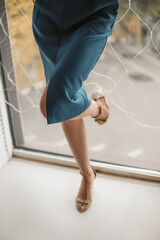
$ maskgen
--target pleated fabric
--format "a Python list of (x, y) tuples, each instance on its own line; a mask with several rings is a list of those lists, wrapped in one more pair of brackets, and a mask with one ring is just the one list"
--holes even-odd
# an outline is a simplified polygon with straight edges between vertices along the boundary
[(95, 65), (103, 51), (107, 41), (108, 36), (112, 34), (115, 21), (118, 13), (119, 5), (118, 0), (47, 0), (35, 0), (32, 16), (32, 29), (35, 40), (39, 48), (40, 55), (43, 63), (46, 82), (48, 85), (46, 101), (47, 125), (64, 121), (79, 115), (87, 109), (91, 105), (91, 100), (87, 95), (84, 82)]

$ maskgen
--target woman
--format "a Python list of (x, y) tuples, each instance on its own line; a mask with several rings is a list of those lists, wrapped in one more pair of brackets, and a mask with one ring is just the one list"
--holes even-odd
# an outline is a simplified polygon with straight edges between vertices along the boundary
[(76, 207), (79, 212), (84, 212), (90, 207), (92, 200), (92, 189), (94, 180), (96, 177), (96, 171), (90, 164), (88, 153), (86, 134), (86, 130), (84, 125), (83, 118), (87, 116), (93, 117), (98, 124), (104, 124), (109, 116), (109, 106), (106, 104), (104, 92), (100, 89), (93, 92), (91, 99), (88, 97), (84, 86), (84, 82), (95, 65), (103, 51), (107, 41), (108, 36), (112, 33), (114, 24), (118, 13), (119, 4), (118, 0), (82, 0), (78, 1), (74, 0), (34, 0), (34, 5), (32, 19), (32, 25), (33, 33), (39, 49), (44, 68), (46, 81), (46, 85), (40, 101), (40, 109), (42, 114), (47, 120), (47, 124), (52, 124), (61, 122), (63, 130), (69, 145), (80, 169), (80, 173), (82, 177), (81, 185), (76, 198)]

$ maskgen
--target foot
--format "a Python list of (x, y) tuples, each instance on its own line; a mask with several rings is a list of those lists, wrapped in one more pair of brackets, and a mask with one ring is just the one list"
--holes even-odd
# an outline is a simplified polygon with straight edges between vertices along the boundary
[(110, 110), (108, 106), (105, 101), (105, 98), (103, 97), (101, 97), (97, 99), (92, 98), (92, 100), (96, 101), (97, 104), (99, 104), (97, 105), (101, 107), (101, 112), (97, 114), (98, 115), (93, 117), (97, 119), (94, 120), (98, 121), (99, 124), (103, 124), (108, 118), (109, 116)]
[[(95, 173), (94, 173), (92, 168), (91, 167), (87, 174), (83, 173), (81, 173), (85, 176), (82, 176), (80, 188), (78, 193), (77, 198), (81, 199), (86, 200), (92, 201), (92, 193), (93, 183), (96, 176), (95, 177)], [(87, 210), (87, 205), (79, 202), (77, 205), (78, 210), (81, 212), (83, 212)]]

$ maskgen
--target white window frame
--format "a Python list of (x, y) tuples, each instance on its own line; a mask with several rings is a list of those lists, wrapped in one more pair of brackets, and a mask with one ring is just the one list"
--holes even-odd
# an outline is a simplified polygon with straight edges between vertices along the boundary
[(2, 82), (1, 73), (0, 75), (0, 169), (11, 159), (13, 152), (13, 148), (12, 139), (11, 137), (9, 124), (6, 107), (5, 102), (5, 100), (3, 92)]

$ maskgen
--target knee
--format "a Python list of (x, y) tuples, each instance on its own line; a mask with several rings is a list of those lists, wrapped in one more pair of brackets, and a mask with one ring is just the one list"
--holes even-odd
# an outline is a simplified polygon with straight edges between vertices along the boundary
[(40, 105), (40, 110), (42, 114), (45, 118), (47, 118), (46, 107), (46, 102), (41, 96)]

